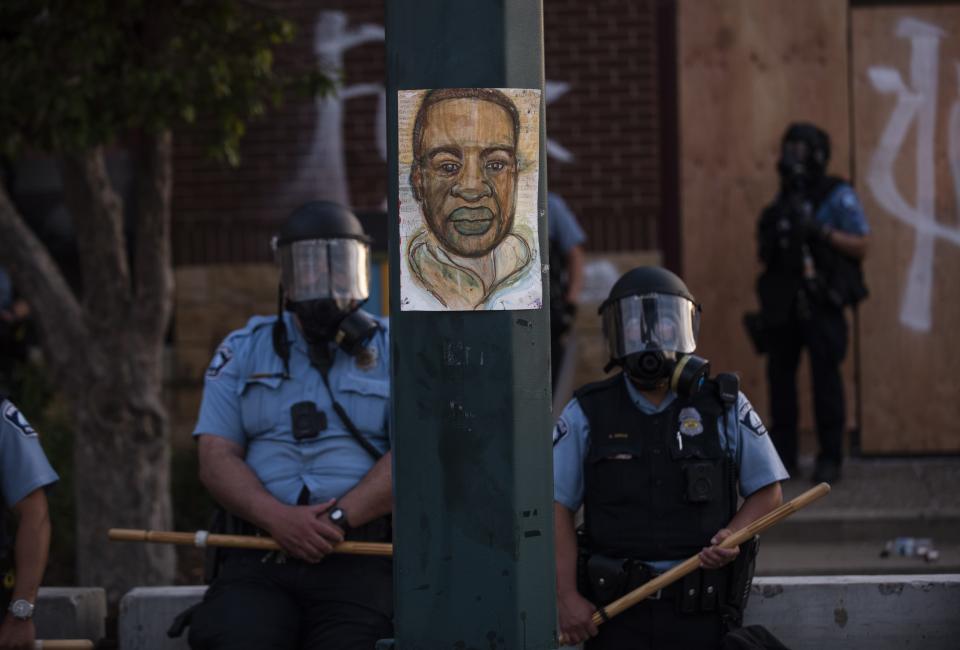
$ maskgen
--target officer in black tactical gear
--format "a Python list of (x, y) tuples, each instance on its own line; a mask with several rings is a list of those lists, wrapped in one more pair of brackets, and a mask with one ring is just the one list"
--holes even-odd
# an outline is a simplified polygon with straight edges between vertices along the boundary
[(845, 424), (845, 402), (840, 366), (847, 350), (847, 326), (843, 308), (855, 305), (867, 295), (860, 264), (867, 250), (868, 227), (859, 201), (852, 187), (842, 179), (825, 174), (830, 155), (829, 135), (811, 123), (792, 124), (783, 136), (781, 157), (777, 165), (782, 184), (777, 198), (762, 212), (758, 226), (759, 256), (765, 268), (756, 285), (762, 312), (746, 321), (757, 349), (768, 354), (767, 372), (770, 392), (771, 436), (789, 471), (797, 471), (797, 400), (796, 375), (802, 348), (808, 349), (812, 372), (815, 421), (820, 447), (812, 482), (833, 482), (839, 479), (843, 453), (843, 431)]
[[(682, 279), (660, 267), (639, 267), (619, 278), (600, 310), (610, 357), (607, 368), (621, 368), (613, 377), (578, 389), (554, 428), (555, 524), (559, 621), (562, 634), (572, 642), (586, 641), (588, 650), (630, 650), (654, 648), (717, 648), (727, 630), (740, 623), (756, 545), (730, 550), (718, 548), (723, 539), (781, 504), (780, 482), (788, 477), (758, 415), (740, 389), (737, 375), (708, 376), (709, 362), (694, 355), (701, 311)], [(698, 552), (705, 567), (597, 628), (590, 619), (594, 611)], [(573, 515), (583, 505), (585, 523), (577, 535)], [(738, 496), (745, 498), (738, 510)]]
[(369, 294), (369, 240), (353, 212), (331, 202), (313, 202), (296, 209), (282, 226), (274, 242), (281, 280), (280, 315), (253, 317), (245, 327), (230, 334), (219, 347), (206, 373), (203, 399), (194, 435), (198, 442), (200, 478), (245, 534), (268, 534), (278, 542), (284, 552), (230, 550), (204, 600), (192, 616), (190, 643), (194, 649), (332, 648), (356, 650), (372, 648), (378, 639), (392, 637), (392, 565), (388, 558), (331, 555), (332, 548), (342, 540), (387, 542), (391, 535), (390, 439), (388, 433), (389, 376), (387, 323), (359, 309)]

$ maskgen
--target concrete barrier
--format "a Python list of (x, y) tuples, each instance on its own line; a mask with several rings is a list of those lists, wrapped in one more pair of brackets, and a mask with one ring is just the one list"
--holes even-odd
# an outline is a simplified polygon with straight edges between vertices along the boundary
[(189, 586), (185, 587), (144, 587), (136, 588), (124, 595), (120, 602), (118, 626), (119, 646), (121, 650), (188, 650), (187, 636), (188, 630), (179, 638), (172, 639), (167, 636), (167, 631), (177, 615), (202, 599), (207, 586)]
[[(955, 650), (960, 638), (960, 574), (938, 575), (819, 576), (815, 577), (762, 577), (755, 580), (745, 622), (765, 626), (792, 650), (820, 650), (824, 648), (843, 648), (847, 650), (900, 650), (904, 648), (921, 648), (925, 650)], [(177, 640), (167, 639), (166, 631), (176, 615), (202, 598), (205, 587), (135, 588), (121, 599), (119, 633), (121, 650), (188, 650), (185, 636)]]
[(820, 650), (824, 648), (843, 648), (847, 650), (890, 650), (919, 647), (925, 650), (952, 650), (960, 647), (960, 574), (936, 575), (885, 575), (863, 576), (783, 577), (757, 578), (754, 582), (744, 624), (762, 624), (792, 650)]
[(105, 636), (105, 621), (107, 613), (107, 603), (104, 589), (84, 587), (73, 588), (57, 587), (40, 587), (35, 615), (35, 622), (38, 639), (86, 639), (98, 644)]

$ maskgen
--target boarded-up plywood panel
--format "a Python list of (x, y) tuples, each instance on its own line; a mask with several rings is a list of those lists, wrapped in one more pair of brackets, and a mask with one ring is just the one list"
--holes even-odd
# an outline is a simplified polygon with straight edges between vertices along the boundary
[[(753, 287), (760, 268), (756, 260), (755, 225), (762, 207), (774, 197), (779, 183), (775, 169), (781, 135), (792, 120), (812, 121), (830, 132), (834, 145), (830, 171), (843, 176), (849, 172), (847, 1), (838, 0), (680, 0), (678, 15), (683, 273), (689, 286), (704, 306), (700, 354), (710, 359), (715, 370), (739, 370), (747, 393), (760, 411), (767, 410), (763, 360), (753, 353), (740, 322), (745, 311), (757, 308)], [(810, 428), (809, 381), (802, 379), (802, 426)]]
[(873, 230), (871, 251), (865, 265), (872, 295), (862, 308), (864, 397), (863, 450), (870, 453), (960, 452), (960, 379), (956, 371), (960, 355), (960, 288), (960, 21), (960, 6), (940, 6), (857, 8), (852, 15), (855, 146), (858, 183)]

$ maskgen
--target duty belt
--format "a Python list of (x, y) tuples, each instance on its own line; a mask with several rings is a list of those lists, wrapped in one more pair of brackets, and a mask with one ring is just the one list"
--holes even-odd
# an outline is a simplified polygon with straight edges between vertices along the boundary
[[(600, 607), (605, 605), (636, 589), (661, 574), (649, 564), (638, 560), (608, 557), (600, 555), (585, 555), (581, 557), (580, 582), (580, 591)], [(681, 613), (714, 612), (726, 604), (730, 581), (729, 577), (730, 567), (726, 567), (716, 570), (700, 569), (652, 594), (647, 600), (655, 601), (676, 602)]]

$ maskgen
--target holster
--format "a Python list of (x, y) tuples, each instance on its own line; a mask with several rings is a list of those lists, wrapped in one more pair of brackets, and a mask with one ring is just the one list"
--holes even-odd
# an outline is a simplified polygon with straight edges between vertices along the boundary
[[(229, 513), (218, 505), (214, 505), (207, 531), (212, 534), (246, 534), (241, 527), (242, 521)], [(204, 560), (204, 583), (208, 585), (212, 584), (219, 574), (222, 565), (225, 559), (228, 549), (215, 546), (206, 546)], [(203, 604), (203, 600), (187, 608), (176, 615), (166, 633), (169, 638), (179, 638), (190, 625), (194, 614)]]
[(615, 558), (598, 554), (593, 554), (581, 549), (578, 556), (578, 591), (598, 606), (606, 605), (644, 584), (656, 576), (644, 562), (623, 558)]
[(740, 553), (730, 568), (730, 581), (726, 601), (721, 608), (722, 617), (728, 629), (740, 627), (750, 594), (755, 568), (756, 557), (759, 549), (759, 537), (755, 536), (740, 546)]
[(589, 555), (586, 561), (586, 568), (589, 592), (593, 603), (600, 606), (610, 603), (626, 593), (628, 581), (628, 560), (607, 557), (602, 555)]

